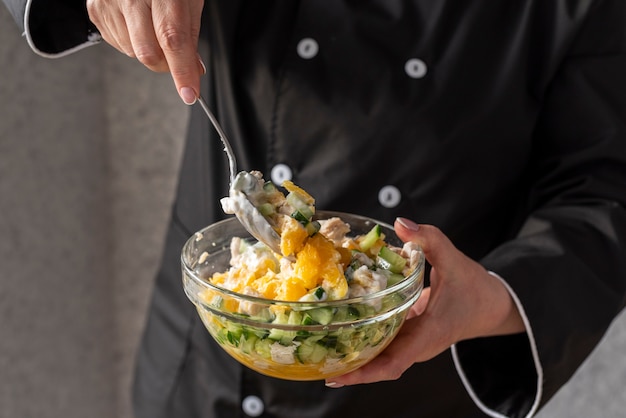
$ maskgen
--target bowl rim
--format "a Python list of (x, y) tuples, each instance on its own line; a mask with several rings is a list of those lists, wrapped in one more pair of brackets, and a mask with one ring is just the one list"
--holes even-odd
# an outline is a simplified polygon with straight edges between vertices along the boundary
[[(196, 240), (197, 234), (226, 223), (238, 223), (237, 217), (232, 216), (203, 227), (188, 238), (182, 248), (180, 259), (182, 267), (185, 273), (183, 277), (189, 277), (198, 285), (208, 290), (216, 291), (247, 302), (298, 308), (339, 307), (354, 304), (366, 303), (369, 301), (376, 300), (414, 285), (414, 281), (421, 281), (416, 292), (420, 292), (424, 286), (422, 274), (425, 268), (425, 258), (423, 250), (419, 248), (420, 257), (414, 270), (404, 279), (393, 285), (377, 292), (351, 298), (326, 301), (289, 301), (263, 298), (250, 295), (246, 295), (214, 285), (207, 280), (199, 277), (195, 272), (185, 261), (185, 249)], [(393, 231), (393, 226), (369, 217), (343, 212), (318, 210), (315, 215), (317, 219), (321, 214), (325, 217), (347, 215), (366, 221), (373, 222)]]

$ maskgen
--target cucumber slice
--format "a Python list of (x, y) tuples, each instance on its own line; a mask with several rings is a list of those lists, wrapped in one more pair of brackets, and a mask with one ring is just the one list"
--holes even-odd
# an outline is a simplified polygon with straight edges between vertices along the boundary
[(308, 222), (305, 226), (305, 228), (309, 236), (313, 236), (315, 234), (320, 231), (321, 226), (320, 222), (316, 221), (310, 221), (312, 222)]
[(362, 240), (359, 245), (362, 251), (366, 251), (372, 247), (381, 236), (381, 229), (380, 225), (376, 224), (365, 236)]
[(313, 292), (314, 297), (319, 301), (325, 299), (326, 292), (323, 287), (319, 286), (321, 287), (316, 288)]
[(247, 336), (243, 336), (240, 340), (239, 346), (240, 348), (244, 353), (249, 354), (255, 352), (255, 346), (258, 339), (254, 334), (248, 334)]
[(333, 322), (340, 322), (351, 321), (356, 320), (360, 318), (360, 312), (356, 308), (352, 306), (347, 306), (349, 307), (344, 307), (338, 308), (336, 312), (333, 317)]
[(325, 325), (329, 324), (333, 319), (333, 309), (325, 307), (323, 308), (317, 308), (311, 309), (306, 311), (306, 313), (314, 323)]
[(310, 206), (298, 196), (298, 194), (294, 192), (290, 192), (286, 197), (286, 201), (298, 212), (304, 217), (307, 221), (311, 219), (314, 214), (314, 209)]
[(270, 359), (271, 357), (271, 346), (274, 342), (273, 340), (265, 339), (259, 339), (255, 341), (254, 351), (260, 356), (266, 359)]
[(287, 322), (290, 325), (300, 325), (302, 322), (302, 315), (300, 312), (292, 310), (289, 314)]
[(309, 223), (309, 218), (308, 218), (298, 210), (295, 210), (291, 215), (292, 219), (293, 218), (302, 224), (305, 225)]
[(227, 341), (232, 345), (236, 347), (238, 346), (244, 331), (242, 327), (231, 322), (226, 322), (226, 334), (225, 336)]
[(272, 193), (277, 191), (277, 189), (273, 182), (268, 180), (268, 181), (265, 182), (263, 186), (263, 190), (267, 193)]
[(301, 363), (319, 363), (325, 359), (327, 355), (328, 350), (324, 347), (316, 342), (311, 342), (306, 340), (296, 349), (296, 355), (298, 359)]
[[(272, 328), (268, 334), (268, 338), (278, 342), (284, 345), (289, 345), (297, 335), (297, 331), (290, 331), (277, 328)], [(300, 324), (302, 320), (301, 314), (295, 311), (291, 311), (289, 315), (282, 312), (277, 315), (274, 323), (282, 325), (293, 325)]]
[(263, 203), (256, 207), (263, 216), (269, 216), (275, 213), (275, 209), (273, 205), (270, 203)]
[(387, 287), (390, 287), (396, 284), (405, 279), (405, 276), (401, 274), (397, 273), (391, 273), (390, 271), (387, 282)]
[(286, 346), (291, 344), (295, 337), (296, 337), (297, 333), (296, 331), (289, 331), (281, 329), (272, 328), (267, 338)]
[(401, 273), (405, 266), (407, 262), (405, 258), (391, 250), (388, 246), (383, 246), (380, 250), (377, 259), (377, 264), (382, 268), (390, 271), (393, 273)]

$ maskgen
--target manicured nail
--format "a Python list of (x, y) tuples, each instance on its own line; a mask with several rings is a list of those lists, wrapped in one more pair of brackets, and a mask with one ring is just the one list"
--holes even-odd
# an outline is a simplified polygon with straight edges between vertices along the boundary
[(189, 87), (182, 87), (180, 90), (180, 95), (184, 103), (188, 105), (192, 105), (196, 102), (197, 96), (193, 89)]
[(325, 385), (326, 386), (330, 388), (339, 388), (344, 386), (344, 385), (337, 382), (332, 382), (326, 382)]
[(396, 221), (404, 227), (412, 231), (418, 231), (419, 229), (419, 225), (408, 219), (399, 217), (395, 219), (397, 220)]
[(205, 75), (207, 71), (206, 68), (206, 66), (203, 61), (200, 55), (201, 54), (197, 54), (197, 58), (200, 66), (201, 66), (202, 75)]

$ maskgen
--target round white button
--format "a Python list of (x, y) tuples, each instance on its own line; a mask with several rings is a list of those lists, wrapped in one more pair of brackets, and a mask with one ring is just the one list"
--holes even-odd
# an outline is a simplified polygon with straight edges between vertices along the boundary
[(417, 79), (425, 76), (427, 72), (427, 66), (422, 60), (415, 58), (408, 60), (405, 64), (405, 71), (409, 77)]
[(292, 172), (290, 168), (285, 164), (281, 164), (276, 165), (272, 168), (270, 173), (272, 182), (278, 185), (282, 185), (284, 181), (292, 179)]
[(304, 59), (310, 59), (316, 56), (319, 50), (318, 43), (314, 39), (310, 38), (304, 38), (298, 43), (297, 48), (297, 52), (300, 57)]
[(264, 406), (263, 402), (258, 396), (251, 395), (244, 398), (242, 402), (242, 408), (245, 414), (251, 417), (256, 417), (261, 416), (264, 410)]
[(396, 187), (391, 185), (387, 185), (380, 189), (378, 196), (379, 202), (383, 207), (390, 208), (396, 207), (400, 203), (401, 199), (401, 195), (400, 190)]

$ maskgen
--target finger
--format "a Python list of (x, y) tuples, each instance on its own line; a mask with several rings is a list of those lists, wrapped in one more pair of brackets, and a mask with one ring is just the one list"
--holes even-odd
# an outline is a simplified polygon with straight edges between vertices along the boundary
[(422, 248), (425, 257), (433, 267), (445, 266), (450, 264), (449, 259), (450, 255), (456, 253), (456, 249), (452, 243), (439, 228), (431, 225), (422, 224), (418, 224), (406, 218), (397, 218), (394, 224), (395, 231), (400, 239), (406, 242), (409, 241), (416, 243)]
[(93, 24), (97, 27), (100, 34), (105, 41), (113, 47), (123, 53), (130, 56), (134, 56), (132, 46), (126, 27), (126, 23), (123, 15), (118, 12), (112, 12), (106, 7), (102, 6), (102, 3), (95, 0), (88, 0), (86, 4), (89, 17)]
[(141, 63), (151, 70), (157, 72), (167, 72), (169, 68), (156, 36), (152, 19), (152, 10), (144, 3), (140, 1), (131, 4), (126, 14), (129, 36), (135, 56)]
[(115, 18), (111, 18), (107, 25), (112, 29), (110, 30), (111, 34), (118, 46), (118, 50), (130, 57), (135, 59), (135, 54), (128, 30), (126, 20), (124, 16), (120, 13), (118, 13)]
[(407, 315), (407, 320), (420, 315), (425, 311), (428, 305), (429, 297), (430, 299), (431, 288), (428, 287), (423, 289), (418, 299), (415, 303), (410, 309)]
[(153, 9), (153, 15), (156, 37), (162, 49), (174, 82), (181, 98), (187, 104), (193, 104), (197, 99), (200, 88), (200, 79), (201, 71), (198, 64), (197, 51), (197, 42), (200, 24), (200, 15), (192, 16), (192, 10), (181, 6), (181, 2), (170, 2), (158, 1)]

